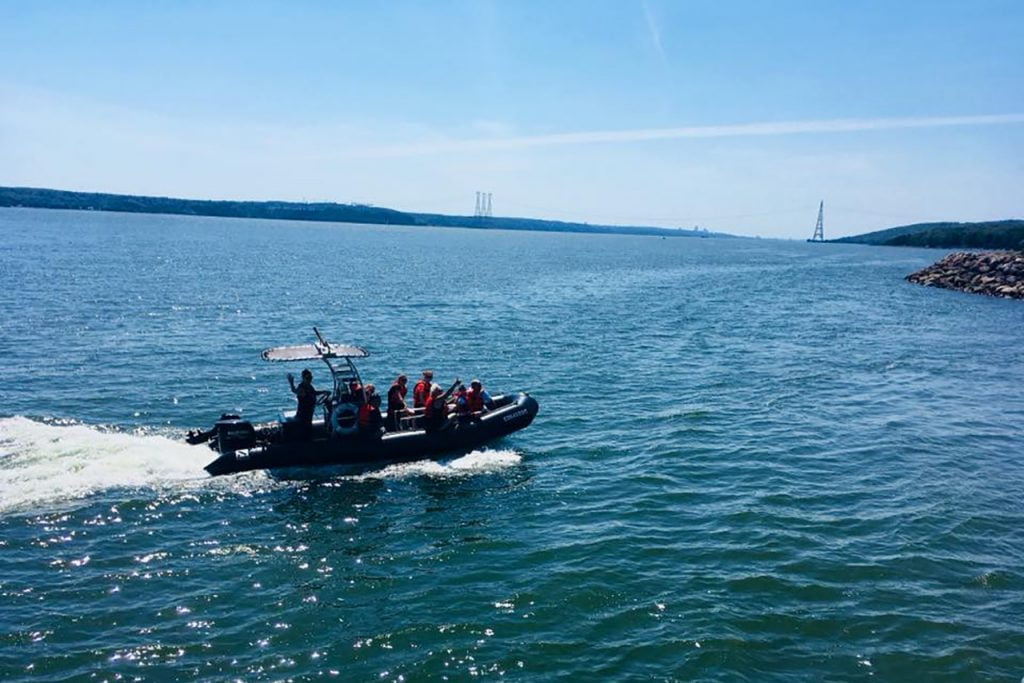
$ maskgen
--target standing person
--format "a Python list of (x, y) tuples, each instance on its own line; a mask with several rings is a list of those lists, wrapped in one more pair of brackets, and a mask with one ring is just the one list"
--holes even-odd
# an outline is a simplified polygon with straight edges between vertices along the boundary
[(288, 372), (287, 377), (291, 390), (296, 395), (298, 406), (292, 422), (299, 425), (304, 436), (309, 434), (312, 424), (313, 415), (318, 398), (322, 395), (329, 395), (329, 392), (316, 390), (312, 383), (313, 377), (312, 372), (308, 369), (304, 369), (301, 373), (301, 382), (296, 386), (293, 375)]
[(433, 372), (429, 369), (422, 372), (422, 379), (417, 382), (413, 390), (413, 408), (424, 408), (431, 393), (431, 388), (433, 381)]
[(408, 414), (408, 409), (404, 400), (407, 392), (407, 376), (401, 373), (388, 390), (387, 415), (386, 427), (387, 431), (397, 431), (399, 428), (399, 421), (401, 416)]

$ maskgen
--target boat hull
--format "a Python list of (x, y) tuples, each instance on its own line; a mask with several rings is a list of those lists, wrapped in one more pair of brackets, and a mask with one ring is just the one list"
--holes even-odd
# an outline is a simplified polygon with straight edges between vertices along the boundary
[(453, 423), (443, 430), (428, 432), (421, 430), (386, 433), (377, 439), (359, 436), (333, 437), (325, 435), (308, 439), (266, 444), (222, 454), (204, 468), (210, 475), (217, 476), (253, 470), (282, 470), (321, 468), (366, 469), (385, 465), (440, 457), (448, 454), (470, 450), (529, 426), (539, 409), (538, 401), (523, 392), (505, 404), (471, 422)]

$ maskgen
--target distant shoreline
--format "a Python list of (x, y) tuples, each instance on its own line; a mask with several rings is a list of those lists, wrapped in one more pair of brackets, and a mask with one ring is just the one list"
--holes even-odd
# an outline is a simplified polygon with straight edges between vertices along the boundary
[(951, 222), (914, 224), (890, 228), (859, 235), (827, 240), (828, 242), (850, 244), (861, 244), (877, 246), (906, 246), (930, 248), (995, 249), (1024, 250), (1024, 220), (1016, 219), (1006, 219), (998, 221), (955, 223)]
[(0, 187), (0, 208), (31, 208), (215, 217), (352, 223), (422, 227), (451, 227), (573, 233), (634, 235), (669, 237), (702, 237), (733, 238), (737, 236), (699, 229), (667, 228), (648, 226), (616, 226), (513, 217), (480, 217), (408, 212), (362, 204), (312, 203), (269, 201), (200, 200), (163, 197), (81, 192), (25, 187)]

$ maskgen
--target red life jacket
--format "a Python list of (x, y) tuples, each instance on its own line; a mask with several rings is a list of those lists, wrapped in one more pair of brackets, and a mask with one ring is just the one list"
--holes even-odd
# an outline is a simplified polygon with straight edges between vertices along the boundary
[(413, 392), (413, 403), (414, 407), (421, 407), (426, 405), (429, 399), (430, 389), (430, 383), (425, 380), (419, 380), (415, 386)]
[(368, 428), (371, 424), (371, 416), (373, 412), (373, 406), (367, 403), (360, 406), (358, 413), (358, 423), (360, 428)]
[(484, 408), (483, 390), (477, 391), (471, 388), (467, 393), (467, 402), (470, 413), (481, 412)]
[(428, 396), (425, 406), (425, 415), (429, 417), (447, 417), (448, 413), (448, 404), (440, 394), (435, 400), (435, 396)]

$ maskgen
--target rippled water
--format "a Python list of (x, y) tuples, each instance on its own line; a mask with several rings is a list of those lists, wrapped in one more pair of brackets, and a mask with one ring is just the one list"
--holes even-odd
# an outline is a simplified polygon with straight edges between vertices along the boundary
[[(1019, 680), (1024, 674), (1024, 305), (909, 285), (901, 277), (943, 255), (935, 251), (746, 240), (670, 239), (357, 226), (3, 209), (0, 215), (0, 664), (4, 680), (312, 679), (381, 680), (452, 678), (724, 680)], [(212, 453), (177, 442), (184, 428), (206, 424), (224, 408), (267, 420), (290, 403), (282, 367), (258, 361), (266, 345), (307, 342), (313, 323), (335, 340), (364, 344), (374, 354), (360, 369), (380, 386), (397, 373), (432, 366), (440, 378), (481, 376), (493, 391), (530, 389), (542, 410), (530, 429), (452, 461), (398, 466), (361, 476), (306, 482), (278, 482), (258, 473), (210, 480), (201, 469)]]

